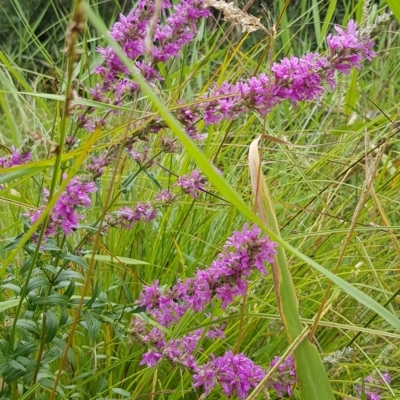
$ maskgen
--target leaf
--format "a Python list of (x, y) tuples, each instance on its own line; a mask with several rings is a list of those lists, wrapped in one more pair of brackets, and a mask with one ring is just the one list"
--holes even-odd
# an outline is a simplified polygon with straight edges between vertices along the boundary
[[(40, 385), (48, 389), (54, 390), (53, 389), (55, 381), (55, 380), (47, 378), (44, 378), (39, 381)], [(62, 397), (60, 398), (66, 398), (64, 392), (60, 386), (61, 385), (57, 385), (56, 389), (57, 393)]]
[[(73, 351), (71, 347), (69, 347), (67, 355), (73, 369), (76, 370), (77, 366), (76, 359)], [(57, 346), (64, 352), (66, 349), (66, 342), (59, 338), (55, 337), (52, 342)]]
[(389, 6), (393, 12), (393, 13), (396, 17), (399, 22), (400, 22), (400, 2), (397, 0), (386, 0)]
[(115, 264), (115, 262), (118, 262), (130, 265), (150, 265), (147, 262), (130, 258), (120, 256), (108, 255), (93, 255), (89, 253), (84, 256), (86, 258), (92, 258), (92, 256), (95, 260)]
[(19, 318), (16, 323), (16, 325), (20, 328), (25, 330), (33, 334), (38, 338), (40, 337), (40, 333), (38, 328), (36, 324), (32, 321), (27, 319), (23, 319)]
[(35, 278), (31, 278), (27, 287), (27, 293), (29, 293), (36, 289), (37, 288), (50, 285), (49, 281), (44, 277), (33, 277)]
[(1, 288), (4, 289), (9, 289), (13, 291), (17, 295), (19, 295), (21, 291), (21, 289), (20, 287), (16, 285), (11, 283), (6, 283), (8, 284), (1, 285)]
[[(330, 383), (321, 358), (316, 348), (305, 338), (294, 351), (296, 370), (301, 396), (304, 399), (311, 400), (328, 399), (335, 400)], [(298, 338), (302, 335), (303, 329), (299, 316), (297, 297), (284, 250), (280, 245), (277, 249), (277, 255), (275, 261), (271, 263), (273, 274), (274, 287), (279, 310), (289, 344), (294, 344)], [(269, 191), (262, 173), (261, 164), (258, 149), (259, 137), (251, 143), (249, 151), (249, 167), (256, 207), (260, 214), (261, 219), (276, 235), (280, 235), (279, 227), (274, 210), (274, 205), (270, 196)], [(250, 397), (254, 396), (256, 391), (254, 391)]]
[(32, 301), (32, 304), (37, 305), (60, 305), (69, 306), (70, 304), (70, 298), (62, 294), (56, 293), (53, 294), (45, 297), (41, 296)]
[(73, 279), (84, 280), (84, 278), (82, 274), (78, 272), (70, 270), (64, 270), (60, 272), (53, 284), (56, 285), (57, 285), (64, 281), (69, 281)]
[(100, 330), (101, 325), (97, 318), (87, 310), (83, 310), (83, 314), (85, 321), (82, 321), (81, 324), (84, 325), (88, 332), (90, 341), (92, 343), (94, 343), (97, 336)]
[(127, 398), (130, 398), (131, 395), (130, 392), (127, 391), (123, 389), (118, 388), (114, 388), (113, 387), (112, 392)]
[(68, 260), (76, 263), (86, 269), (88, 268), (88, 265), (85, 259), (79, 256), (72, 254), (68, 254), (61, 257), (65, 260)]
[(44, 314), (45, 318), (44, 318), (46, 326), (46, 330), (45, 343), (48, 343), (52, 341), (57, 334), (57, 332), (59, 324), (58, 319), (55, 313), (51, 311), (46, 311)]
[(10, 239), (10, 243), (6, 245), (2, 248), (2, 251), (8, 251), (17, 247), (19, 243), (24, 235), (23, 233), (14, 238)]
[(0, 185), (22, 177), (26, 178), (29, 174), (33, 175), (40, 171), (47, 168), (47, 166), (34, 166), (36, 167), (30, 166), (30, 168), (28, 163), (27, 167), (23, 168), (24, 169), (19, 168), (19, 169), (15, 171), (9, 172), (0, 176)]
[[(1, 302), (0, 303), (0, 312), (2, 312), (8, 309), (16, 306), (19, 304), (20, 300), (19, 298), (15, 299), (12, 299)], [(24, 301), (25, 303), (25, 300)]]
[(41, 361), (41, 366), (46, 366), (52, 362), (60, 358), (63, 353), (61, 349), (59, 347), (53, 346), (55, 347), (52, 347), (44, 353), (42, 358)]
[(351, 75), (351, 80), (345, 96), (345, 100), (344, 113), (348, 116), (354, 112), (359, 95), (357, 89), (357, 82), (358, 72), (356, 68), (353, 68), (350, 77)]

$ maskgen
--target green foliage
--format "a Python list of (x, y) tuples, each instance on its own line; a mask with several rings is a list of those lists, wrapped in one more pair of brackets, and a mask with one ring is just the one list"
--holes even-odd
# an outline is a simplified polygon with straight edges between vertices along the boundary
[[(324, 39), (333, 25), (361, 15), (362, 2), (291, 1), (284, 15), (275, 42), (257, 32), (242, 42), (232, 34), (222, 46), (215, 48), (227, 27), (223, 22), (220, 30), (202, 25), (200, 35), (187, 49), (184, 57), (170, 61), (163, 70), (165, 89), (161, 94), (143, 84), (143, 97), (130, 109), (114, 106), (120, 113), (112, 117), (112, 126), (89, 135), (78, 130), (79, 142), (71, 153), (50, 152), (64, 135), (76, 133), (75, 120), (64, 117), (65, 96), (74, 81), (81, 97), (77, 103), (104, 111), (105, 105), (86, 99), (94, 78), (88, 72), (98, 60), (93, 51), (105, 29), (99, 18), (101, 14), (110, 26), (119, 10), (130, 9), (128, 2), (107, 1), (86, 10), (93, 24), (84, 32), (83, 54), (69, 83), (62, 54), (67, 23), (72, 9), (69, 2), (39, 2), (10, 0), (0, 6), (0, 140), (2, 147), (19, 146), (29, 134), (37, 138), (34, 160), (30, 164), (0, 170), (0, 307), (0, 398), (135, 399), (145, 397), (157, 399), (199, 398), (201, 394), (192, 388), (190, 374), (165, 362), (152, 369), (140, 365), (143, 348), (133, 340), (131, 321), (136, 314), (148, 319), (137, 303), (142, 286), (158, 280), (167, 287), (210, 264), (228, 236), (245, 222), (257, 222), (279, 245), (280, 285), (274, 285), (272, 272), (266, 277), (252, 274), (247, 298), (224, 311), (218, 304), (208, 310), (218, 323), (226, 323), (226, 339), (200, 339), (196, 355), (204, 362), (232, 347), (248, 356), (266, 369), (273, 356), (296, 352), (297, 367), (310, 387), (297, 389), (292, 398), (305, 400), (349, 397), (356, 385), (361, 385), (365, 393), (365, 376), (390, 371), (392, 383), (382, 387), (382, 399), (400, 397), (398, 352), (399, 344), (398, 275), (399, 151), (397, 136), (399, 34), (395, 24), (377, 37), (378, 59), (341, 80), (339, 88), (316, 102), (293, 107), (286, 103), (275, 109), (264, 122), (253, 115), (203, 128), (208, 137), (201, 151), (185, 134), (170, 113), (179, 103), (205, 92), (217, 75), (219, 82), (253, 74), (256, 69), (268, 72), (270, 59), (323, 49)], [(158, 155), (154, 167), (131, 160), (125, 155), (99, 179), (88, 218), (76, 233), (37, 244), (31, 238), (72, 177), (81, 174), (89, 154), (94, 155), (125, 133), (128, 119), (140, 120), (145, 113), (163, 117), (184, 148), (178, 155), (162, 154), (157, 138), (149, 142), (150, 154)], [(154, 225), (137, 225), (128, 232), (116, 229), (100, 230), (105, 212), (150, 199), (164, 187), (172, 187), (178, 176), (189, 172), (197, 164), (209, 179), (207, 189), (195, 203), (188, 195), (161, 209)], [(262, 169), (270, 193), (267, 203), (268, 225), (252, 209), (254, 197), (247, 162), (248, 145), (262, 132), (269, 137), (261, 142)], [(187, 312), (178, 325), (164, 331), (172, 339), (213, 323), (192, 312)], [(24, 215), (41, 206), (42, 188), (53, 186), (55, 195), (33, 228)], [(311, 344), (305, 337), (313, 325), (330, 281), (334, 282)], [(277, 0), (271, 7), (271, 19), (276, 21), (286, 2)], [(330, 381), (323, 379), (324, 390), (312, 382), (323, 373), (322, 358)], [(208, 398), (224, 398), (219, 387)], [(374, 5), (375, 12), (384, 10), (385, 2)], [(387, 2), (397, 16), (397, 2)], [(372, 160), (379, 161), (371, 178)], [(223, 171), (223, 177), (214, 171), (213, 164)], [(67, 172), (66, 180), (60, 181), (61, 172)], [(367, 179), (373, 183), (365, 190)]]

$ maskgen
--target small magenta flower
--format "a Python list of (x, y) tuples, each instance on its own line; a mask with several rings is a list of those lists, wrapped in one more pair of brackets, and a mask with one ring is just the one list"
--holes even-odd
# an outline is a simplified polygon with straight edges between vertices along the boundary
[(13, 146), (11, 148), (11, 155), (4, 157), (0, 157), (0, 168), (9, 168), (16, 165), (21, 165), (26, 163), (30, 161), (32, 156), (30, 145), (29, 147), (25, 145), (19, 150)]
[(162, 357), (162, 355), (150, 349), (145, 353), (142, 356), (142, 360), (140, 363), (140, 365), (144, 365), (145, 364), (150, 367), (151, 367), (155, 366)]
[(372, 49), (374, 42), (367, 36), (363, 36), (357, 29), (357, 24), (354, 20), (350, 20), (346, 29), (342, 29), (340, 26), (335, 26), (338, 35), (329, 34), (327, 38), (327, 43), (330, 50), (330, 59), (335, 69), (345, 74), (349, 73), (351, 67), (361, 68), (360, 63), (365, 59), (371, 61), (373, 57), (376, 57), (376, 53)]
[[(78, 178), (72, 178), (68, 184), (65, 190), (58, 199), (50, 214), (49, 221), (43, 238), (47, 238), (48, 236), (56, 234), (59, 226), (63, 230), (66, 235), (70, 235), (78, 226), (80, 220), (83, 220), (84, 216), (77, 212), (81, 208), (89, 208), (91, 204), (90, 194), (98, 190), (93, 182), (83, 182)], [(36, 222), (45, 207), (43, 205), (40, 209), (30, 214), (30, 220), (32, 224)], [(47, 202), (48, 191), (45, 191), (45, 202)]]
[(221, 299), (223, 309), (233, 302), (235, 296), (245, 294), (247, 289), (247, 278), (252, 270), (258, 270), (264, 274), (268, 274), (263, 263), (271, 262), (275, 253), (276, 244), (267, 237), (261, 235), (261, 230), (254, 225), (250, 230), (245, 224), (241, 232), (235, 231), (223, 247), (224, 251), (211, 263), (210, 267), (204, 270), (198, 270), (193, 278), (188, 278), (184, 282), (180, 280), (171, 288), (164, 291), (160, 288), (158, 280), (151, 286), (144, 286), (140, 299), (141, 303), (157, 322), (167, 327), (177, 323), (189, 307), (198, 312), (202, 312), (216, 299)]
[(207, 394), (214, 388), (216, 383), (221, 384), (223, 393), (227, 396), (236, 395), (240, 399), (245, 399), (252, 388), (256, 387), (261, 380), (265, 377), (264, 371), (251, 360), (242, 354), (234, 354), (229, 350), (222, 356), (217, 358), (211, 357), (210, 361), (204, 365), (199, 366), (199, 371), (193, 375), (194, 387), (202, 386)]
[(165, 189), (155, 196), (155, 200), (160, 202), (169, 203), (172, 201), (173, 197), (173, 193)]
[(204, 190), (205, 186), (205, 179), (201, 172), (197, 170), (193, 170), (190, 175), (184, 175), (179, 178), (175, 186), (180, 187), (182, 191), (190, 195), (195, 199), (197, 199), (200, 191)]
[(115, 212), (115, 214), (117, 217), (119, 224), (126, 229), (130, 229), (137, 223), (151, 222), (155, 219), (157, 215), (157, 211), (149, 201), (145, 203), (138, 203), (134, 209), (129, 207), (125, 207), (120, 210)]
[[(293, 356), (289, 356), (278, 366), (278, 370), (268, 382), (267, 385), (273, 389), (276, 393), (279, 398), (284, 398), (286, 395), (291, 396), (293, 393), (293, 388), (297, 381), (296, 377), (294, 360)], [(281, 358), (276, 355), (271, 362), (270, 366), (271, 368), (275, 366)]]
[[(365, 385), (365, 396), (366, 400), (380, 400), (382, 391), (379, 385), (390, 384), (391, 380), (389, 373), (382, 373), (383, 381), (381, 377), (377, 377), (373, 375), (369, 375), (364, 379)], [(355, 389), (358, 396), (362, 396), (362, 385), (358, 385)]]

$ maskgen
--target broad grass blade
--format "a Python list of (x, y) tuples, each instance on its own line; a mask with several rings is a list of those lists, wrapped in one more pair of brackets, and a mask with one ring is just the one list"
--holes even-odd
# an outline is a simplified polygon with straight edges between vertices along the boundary
[[(294, 351), (297, 376), (302, 399), (309, 400), (334, 399), (334, 397), (331, 386), (320, 356), (316, 348), (305, 338)], [(277, 255), (272, 267), (274, 286), (278, 307), (286, 333), (289, 344), (292, 344), (302, 334), (303, 328), (298, 313), (298, 302), (295, 289), (287, 262), (286, 256), (283, 246), (277, 247)], [(281, 235), (274, 210), (274, 206), (262, 173), (258, 148), (259, 137), (251, 143), (249, 151), (249, 166), (256, 207), (262, 220), (276, 235)]]

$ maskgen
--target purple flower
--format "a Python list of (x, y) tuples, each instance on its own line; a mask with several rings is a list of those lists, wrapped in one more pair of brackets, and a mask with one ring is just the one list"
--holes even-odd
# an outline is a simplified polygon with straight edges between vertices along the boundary
[[(0, 168), (9, 168), (16, 165), (21, 165), (26, 163), (30, 161), (32, 156), (32, 154), (29, 147), (26, 149), (22, 148), (20, 151), (13, 146), (11, 148), (12, 154), (6, 157), (0, 157)], [(22, 147), (27, 147), (28, 146), (24, 146)]]
[(145, 354), (142, 355), (142, 360), (140, 363), (140, 365), (144, 365), (145, 363), (148, 367), (152, 367), (155, 366), (162, 357), (162, 355), (152, 350), (148, 350)]
[[(286, 394), (290, 397), (293, 393), (293, 387), (297, 381), (296, 377), (294, 360), (293, 356), (289, 356), (278, 366), (278, 370), (267, 383), (268, 387), (271, 387), (276, 393), (278, 397), (282, 398), (286, 396)], [(270, 367), (274, 367), (282, 358), (275, 356), (271, 362)]]
[(148, 310), (159, 307), (159, 302), (162, 295), (162, 293), (160, 289), (158, 284), (159, 282), (157, 279), (153, 284), (152, 286), (144, 286), (142, 290), (142, 292), (140, 296), (140, 305), (146, 307), (146, 310)]
[(184, 175), (180, 177), (175, 185), (179, 187), (186, 193), (190, 195), (196, 200), (200, 191), (204, 189), (205, 181), (204, 177), (199, 170), (195, 170), (189, 175)]
[(92, 156), (91, 161), (86, 167), (87, 171), (88, 171), (92, 174), (93, 178), (94, 179), (98, 178), (103, 175), (104, 171), (104, 167), (108, 166), (109, 164), (109, 160), (102, 156), (98, 156), (100, 157), (93, 157)]
[[(70, 235), (78, 226), (79, 221), (85, 217), (77, 212), (80, 207), (89, 208), (91, 205), (90, 193), (97, 191), (94, 182), (83, 182), (78, 178), (72, 178), (65, 190), (58, 199), (50, 214), (49, 220), (44, 237), (46, 238), (51, 235), (53, 235), (57, 232), (57, 228), (60, 227), (66, 235)], [(36, 221), (43, 212), (44, 206), (30, 215), (30, 219), (32, 224)], [(47, 203), (47, 193), (45, 193), (45, 199)]]
[(327, 43), (331, 53), (330, 56), (334, 65), (334, 68), (345, 74), (349, 73), (351, 67), (355, 67), (360, 70), (360, 62), (365, 59), (370, 60), (374, 57), (376, 57), (376, 53), (372, 49), (374, 42), (368, 37), (363, 37), (357, 29), (357, 24), (354, 20), (350, 20), (346, 29), (342, 29), (340, 26), (335, 26), (335, 30), (337, 31), (338, 35), (329, 34), (327, 37)]
[[(380, 400), (382, 391), (379, 385), (390, 384), (391, 378), (387, 372), (382, 374), (383, 379), (380, 377), (376, 377), (373, 375), (369, 375), (364, 379), (365, 385), (365, 392), (366, 400)], [(355, 389), (358, 396), (362, 397), (362, 385), (358, 385)]]
[(121, 226), (127, 229), (131, 229), (137, 222), (150, 222), (155, 219), (157, 214), (157, 210), (153, 208), (152, 204), (149, 202), (145, 203), (138, 203), (134, 209), (129, 207), (125, 207), (115, 213)]
[(172, 201), (173, 197), (173, 193), (170, 192), (170, 191), (163, 189), (160, 193), (155, 196), (155, 200), (158, 201), (162, 202), (169, 203)]
[(223, 119), (236, 119), (239, 114), (253, 110), (258, 112), (262, 116), (266, 115), (275, 105), (280, 103), (284, 100), (289, 100), (295, 105), (300, 101), (308, 101), (318, 99), (323, 93), (327, 84), (332, 91), (337, 84), (334, 78), (335, 70), (348, 75), (352, 67), (360, 68), (360, 62), (366, 59), (370, 60), (377, 55), (372, 50), (374, 43), (368, 36), (363, 36), (356, 30), (357, 24), (351, 20), (346, 30), (336, 27), (338, 35), (329, 35), (327, 39), (329, 54), (325, 57), (317, 53), (310, 53), (299, 58), (291, 56), (273, 64), (271, 68), (272, 76), (270, 77), (263, 73), (245, 80), (240, 81), (235, 84), (224, 82), (220, 85), (214, 85), (207, 95), (203, 96), (202, 101), (184, 109), (185, 116), (180, 110), (175, 114), (186, 128), (195, 129), (194, 123), (202, 118), (207, 125), (219, 123)]
[(250, 389), (256, 387), (260, 381), (264, 378), (265, 374), (261, 368), (253, 363), (252, 361), (242, 354), (238, 354), (234, 355), (230, 350), (222, 356), (216, 358), (212, 357), (208, 363), (199, 367), (199, 372), (193, 376), (194, 381), (193, 386), (196, 387), (203, 386), (207, 395), (217, 382), (221, 384), (223, 392), (226, 396), (237, 395), (239, 399), (245, 399)]
[(213, 299), (221, 299), (223, 309), (232, 303), (235, 295), (244, 295), (247, 288), (246, 280), (252, 270), (256, 269), (267, 275), (263, 262), (271, 262), (275, 253), (276, 244), (271, 242), (269, 238), (261, 235), (261, 230), (254, 225), (250, 230), (245, 224), (241, 232), (235, 231), (223, 247), (224, 253), (219, 254), (217, 259), (213, 261), (207, 270), (198, 270), (193, 278), (188, 278), (184, 283), (180, 280), (170, 289), (164, 292), (159, 288), (158, 280), (150, 287), (144, 286), (140, 301), (141, 306), (146, 306), (147, 310), (157, 322), (167, 327), (177, 323), (189, 307), (198, 312), (204, 311), (208, 305), (212, 303)]

